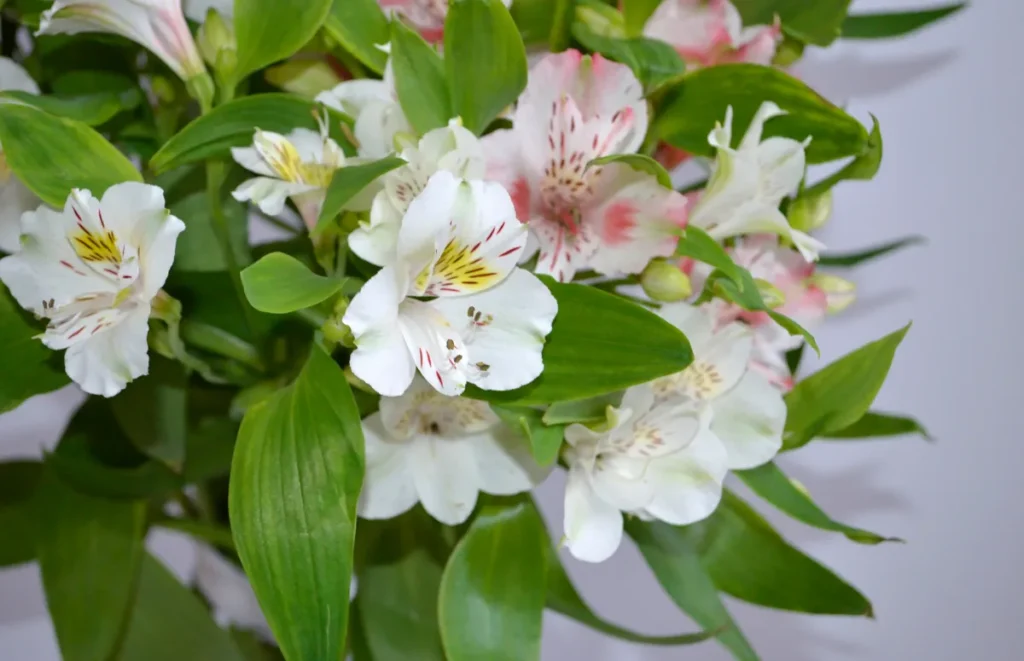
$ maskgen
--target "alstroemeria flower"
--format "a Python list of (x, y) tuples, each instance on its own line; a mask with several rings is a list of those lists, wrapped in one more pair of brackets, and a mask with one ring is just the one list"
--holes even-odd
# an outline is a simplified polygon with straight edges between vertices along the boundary
[[(0, 144), (0, 250), (9, 253), (16, 252), (20, 246), (20, 221), (22, 213), (37, 207), (40, 201), (10, 170)], [(39, 95), (39, 88), (37, 84), (19, 64), (6, 57), (0, 57), (0, 90), (15, 90)]]
[(22, 216), (22, 244), (20, 252), (0, 261), (0, 277), (22, 307), (50, 320), (41, 340), (49, 349), (64, 350), (67, 374), (87, 393), (113, 397), (135, 378), (147, 374), (149, 364), (147, 338), (151, 302), (165, 282), (174, 257), (177, 236), (186, 226), (165, 209), (162, 189), (132, 181), (111, 186), (99, 201), (86, 190), (73, 190), (62, 213), (43, 206)]
[(389, 61), (386, 67), (383, 80), (363, 79), (342, 82), (332, 89), (321, 93), (316, 97), (316, 101), (344, 113), (355, 119), (354, 135), (358, 144), (358, 152), (361, 157), (372, 159), (381, 159), (395, 151), (395, 137), (402, 133), (415, 134), (398, 101), (395, 89), (392, 69)]
[(651, 385), (658, 401), (683, 400), (710, 407), (713, 414), (711, 428), (728, 452), (728, 468), (734, 470), (751, 469), (772, 460), (780, 449), (787, 411), (782, 395), (760, 372), (750, 369), (754, 351), (753, 331), (742, 323), (730, 323), (716, 328), (712, 310), (681, 303), (662, 306), (658, 314), (684, 332), (694, 351), (694, 361), (686, 370), (654, 381)]
[(432, 517), (447, 525), (457, 525), (466, 521), (474, 508), (479, 492), (495, 495), (511, 495), (527, 491), (543, 479), (545, 472), (534, 461), (520, 439), (512, 435), (484, 402), (440, 394), (418, 377), (409, 390), (401, 397), (381, 397), (379, 411), (362, 421), (366, 445), (366, 470), (359, 505), (359, 516), (370, 519), (386, 519), (401, 515), (420, 501)]
[(412, 201), (421, 193), (432, 175), (441, 170), (447, 171), (464, 180), (478, 180), (483, 178), (485, 170), (483, 150), (480, 141), (457, 120), (452, 120), (448, 126), (430, 131), (416, 144), (407, 145), (400, 155), (409, 163), (382, 176), (383, 188), (374, 197), (369, 220), (350, 234), (349, 244), (355, 254), (375, 265), (384, 266), (395, 262), (399, 229)]
[(58, 0), (41, 16), (38, 34), (74, 34), (86, 32), (106, 32), (126, 37), (151, 51), (167, 64), (179, 77), (186, 81), (205, 72), (205, 68), (182, 11), (181, 0)]
[[(449, 5), (449, 0), (377, 0), (380, 6), (391, 13), (405, 18), (427, 41), (434, 43), (442, 41), (444, 34), (444, 27)], [(511, 6), (512, 0), (502, 0), (506, 7)]]
[(689, 216), (689, 223), (705, 230), (717, 240), (749, 234), (771, 233), (787, 237), (809, 261), (816, 260), (823, 244), (804, 233), (793, 229), (779, 207), (783, 199), (796, 191), (803, 178), (806, 166), (805, 144), (789, 138), (773, 137), (762, 140), (764, 125), (770, 118), (785, 114), (775, 103), (767, 102), (761, 106), (737, 149), (732, 147), (732, 107), (728, 109), (724, 125), (717, 125), (708, 140), (718, 151), (711, 178)]
[(515, 110), (512, 130), (496, 131), (483, 139), (488, 163), (488, 177), (503, 183), (512, 195), (520, 221), (528, 224), (540, 251), (536, 270), (569, 281), (578, 269), (592, 268), (604, 274), (639, 273), (652, 257), (671, 255), (675, 245), (672, 230), (686, 222), (686, 202), (682, 195), (660, 186), (654, 177), (618, 163), (589, 167), (590, 161), (607, 155), (636, 152), (647, 130), (648, 112), (641, 84), (627, 66), (609, 61), (600, 55), (584, 56), (574, 50), (548, 56), (531, 70), (528, 85)]
[(281, 213), (287, 199), (292, 198), (307, 227), (312, 228), (316, 225), (329, 185), (336, 169), (344, 166), (346, 158), (340, 146), (329, 136), (325, 119), (320, 119), (320, 132), (298, 127), (287, 135), (256, 130), (252, 147), (232, 148), (232, 154), (236, 162), (259, 176), (243, 183), (232, 194), (238, 201), (253, 201), (266, 214), (273, 216)]
[[(511, 390), (533, 381), (543, 372), (542, 348), (557, 313), (557, 302), (539, 279), (514, 265), (526, 243), (526, 229), (518, 221), (509, 195), (499, 184), (477, 181), (465, 182), (446, 171), (438, 171), (409, 207), (399, 231), (395, 263), (384, 267), (367, 282), (348, 307), (343, 322), (351, 329), (357, 347), (350, 360), (353, 372), (382, 395), (399, 396), (409, 388), (417, 369), (432, 387), (448, 395), (460, 395), (468, 381), (489, 390)], [(421, 297), (437, 297), (427, 302)]]
[(742, 62), (766, 65), (771, 64), (781, 37), (781, 25), (743, 27), (740, 14), (730, 0), (665, 0), (658, 7), (644, 27), (644, 36), (666, 42), (675, 48), (690, 67)]
[(579, 424), (569, 425), (564, 436), (570, 447), (563, 451), (569, 470), (565, 496), (564, 531), (567, 547), (574, 556), (587, 562), (602, 562), (613, 554), (621, 542), (624, 512), (648, 519), (657, 519), (675, 525), (689, 525), (710, 516), (719, 503), (728, 462), (726, 449), (711, 428), (710, 408), (685, 399), (659, 401), (649, 384), (627, 390), (619, 408), (610, 410), (609, 431), (597, 432)]

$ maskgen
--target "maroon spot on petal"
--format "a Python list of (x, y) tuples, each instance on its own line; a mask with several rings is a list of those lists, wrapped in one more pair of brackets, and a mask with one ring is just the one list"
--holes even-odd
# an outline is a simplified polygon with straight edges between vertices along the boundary
[(84, 325), (83, 327), (80, 327), (75, 331), (68, 336), (69, 339), (72, 339), (76, 337), (82, 333), (85, 329)]
[(519, 250), (521, 246), (517, 246), (500, 253), (499, 257), (503, 257), (511, 254)]

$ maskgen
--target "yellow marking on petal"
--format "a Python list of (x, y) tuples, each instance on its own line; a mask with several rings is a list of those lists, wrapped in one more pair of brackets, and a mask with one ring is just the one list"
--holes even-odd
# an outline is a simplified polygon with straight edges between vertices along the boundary
[(112, 307), (117, 307), (119, 306), (132, 295), (133, 291), (132, 287), (127, 287), (118, 291), (117, 295), (115, 297), (114, 302)]
[(117, 242), (117, 238), (113, 231), (108, 230), (91, 232), (79, 223), (78, 229), (69, 236), (69, 240), (76, 253), (83, 261), (95, 263), (104, 262), (120, 267), (122, 260), (122, 254)]
[(440, 283), (440, 289), (452, 289), (460, 292), (485, 290), (496, 284), (500, 276), (493, 267), (478, 255), (475, 249), (479, 247), (462, 244), (453, 239), (445, 247), (441, 255), (433, 268), (433, 279)]
[(281, 179), (293, 183), (301, 183), (324, 188), (328, 186), (336, 169), (333, 165), (303, 162), (300, 155), (294, 145), (282, 137), (275, 139), (258, 130), (254, 138), (254, 146), (268, 165)]

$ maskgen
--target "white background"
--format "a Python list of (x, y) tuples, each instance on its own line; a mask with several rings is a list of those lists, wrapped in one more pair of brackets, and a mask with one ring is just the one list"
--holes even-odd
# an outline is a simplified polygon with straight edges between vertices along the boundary
[[(868, 124), (870, 111), (879, 118), (885, 139), (885, 165), (875, 182), (842, 184), (837, 191), (835, 215), (824, 236), (830, 247), (841, 252), (909, 234), (927, 235), (929, 243), (853, 273), (861, 292), (858, 306), (818, 334), (825, 362), (914, 320), (914, 324), (875, 408), (918, 415), (938, 440), (933, 446), (916, 439), (843, 444), (818, 442), (782, 462), (829, 513), (847, 523), (906, 539), (908, 544), (867, 547), (775, 517), (785, 535), (862, 589), (874, 602), (877, 620), (799, 616), (735, 604), (734, 612), (766, 661), (1020, 660), (1024, 543), (1020, 477), (1024, 459), (1024, 441), (1019, 432), (1022, 407), (1020, 329), (1024, 185), (1022, 111), (1024, 80), (1021, 57), (1024, 4), (1013, 0), (975, 0), (971, 8), (948, 22), (901, 42), (850, 42), (810, 54), (798, 73)], [(674, 633), (694, 628), (665, 596), (633, 548), (624, 546), (615, 558), (599, 567), (569, 563), (570, 572), (600, 614), (646, 633)], [(0, 658), (4, 661), (54, 661), (58, 659), (34, 566), (0, 571)], [(726, 660), (729, 656), (712, 643), (692, 648), (648, 648), (606, 639), (560, 617), (547, 618), (543, 658), (599, 661)], [(0, 416), (0, 455), (38, 456), (40, 446), (53, 443), (78, 395), (70, 390), (34, 399), (17, 411)], [(553, 480), (540, 489), (547, 516), (557, 526), (560, 521), (562, 480)], [(855, 9), (914, 8), (930, 0), (857, 0)], [(190, 562), (187, 546), (164, 539), (163, 550), (184, 567)]]

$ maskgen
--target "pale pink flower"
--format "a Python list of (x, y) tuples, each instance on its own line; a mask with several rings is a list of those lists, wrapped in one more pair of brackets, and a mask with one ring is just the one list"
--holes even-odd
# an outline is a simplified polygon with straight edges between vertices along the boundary
[(766, 65), (771, 64), (781, 37), (781, 27), (777, 20), (772, 26), (752, 26), (744, 28), (739, 12), (729, 0), (667, 0), (661, 4), (648, 21), (644, 29), (644, 36), (665, 41), (674, 47), (691, 68), (697, 66), (705, 67), (721, 64), (742, 62)]
[[(402, 17), (410, 23), (428, 42), (437, 43), (443, 40), (444, 26), (450, 0), (378, 0), (378, 4), (385, 10)], [(502, 0), (506, 6), (510, 6), (512, 0)]]
[(512, 129), (494, 132), (483, 140), (489, 178), (501, 182), (512, 195), (518, 218), (531, 229), (531, 249), (526, 252), (527, 258), (540, 248), (536, 271), (570, 281), (577, 270), (589, 268), (604, 274), (639, 273), (653, 257), (672, 255), (676, 241), (672, 230), (686, 223), (686, 198), (660, 185), (655, 177), (620, 163), (591, 166), (591, 161), (609, 155), (635, 153), (643, 141), (648, 126), (648, 110), (640, 82), (629, 68), (598, 55), (584, 56), (575, 49), (546, 57), (531, 70), (528, 84), (514, 112)]

